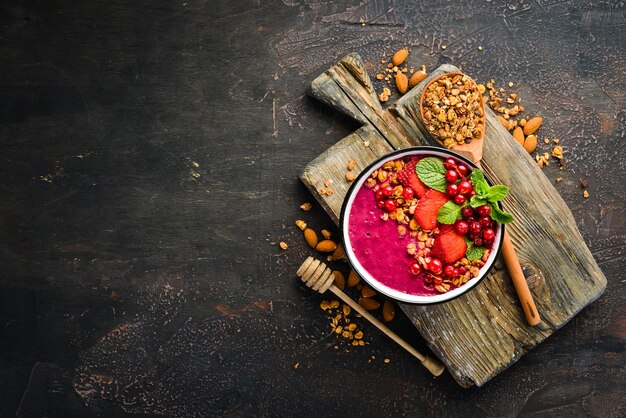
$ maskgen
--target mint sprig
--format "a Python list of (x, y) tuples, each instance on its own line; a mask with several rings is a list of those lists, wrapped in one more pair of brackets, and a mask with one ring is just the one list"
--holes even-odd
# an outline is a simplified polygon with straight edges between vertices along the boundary
[(415, 171), (421, 181), (428, 187), (439, 191), (445, 193), (447, 185), (445, 177), (446, 170), (441, 159), (434, 157), (427, 157), (422, 159), (416, 164)]
[(479, 260), (483, 257), (485, 250), (485, 248), (481, 246), (476, 246), (473, 241), (465, 237), (465, 241), (467, 246), (466, 254), (466, 258), (471, 261)]
[(461, 211), (463, 206), (457, 205), (452, 201), (448, 201), (437, 211), (437, 219), (439, 223), (446, 224), (454, 224), (458, 220), (462, 219)]
[(474, 208), (480, 206), (487, 204), (491, 207), (490, 217), (497, 222), (504, 224), (512, 222), (514, 219), (512, 215), (503, 211), (499, 208), (498, 203), (505, 198), (509, 191), (507, 186), (501, 185), (489, 186), (484, 176), (483, 172), (479, 169), (474, 169), (471, 175), (471, 179), (476, 195), (471, 198), (470, 202), (470, 206)]

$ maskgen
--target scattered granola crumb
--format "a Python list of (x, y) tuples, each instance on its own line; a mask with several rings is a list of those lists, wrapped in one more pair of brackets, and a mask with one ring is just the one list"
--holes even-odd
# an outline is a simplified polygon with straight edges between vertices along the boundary
[(380, 73), (376, 75), (376, 79), (378, 80), (382, 80), (386, 77), (382, 74)]
[(288, 244), (283, 241), (282, 240), (279, 244), (280, 248), (283, 250), (287, 250), (288, 248)]
[(546, 138), (545, 137), (544, 142), (545, 144), (549, 144), (550, 142), (550, 140)]
[(307, 228), (307, 223), (302, 220), (296, 220), (295, 223), (296, 226), (303, 231)]
[(331, 180), (330, 179), (326, 179), (324, 182), (324, 185), (327, 187), (329, 187), (331, 183)]
[(299, 365), (298, 361), (297, 363), (295, 363), (293, 367), (294, 369), (298, 369)]
[(329, 187), (330, 188), (327, 188), (325, 192), (326, 194), (326, 195), (330, 196), (331, 195), (334, 193), (333, 189)]
[(302, 210), (307, 211), (311, 210), (313, 206), (310, 202), (304, 202), (300, 207)]
[(552, 150), (552, 156), (558, 159), (562, 159), (563, 157), (563, 147), (559, 145), (556, 145)]
[(483, 47), (482, 46), (478, 46), (478, 50), (481, 51), (483, 51)]
[(589, 192), (586, 190), (583, 191), (583, 196), (585, 199), (589, 198)]
[(385, 362), (386, 364), (391, 362), (392, 361), (388, 358), (385, 358), (384, 360), (384, 364)]
[(441, 49), (446, 50), (447, 48), (447, 47), (444, 43), (441, 47)]
[(346, 181), (350, 182), (354, 181), (356, 177), (355, 178), (355, 174), (349, 171), (345, 173), (345, 177)]
[(560, 183), (562, 181), (562, 177), (559, 177), (555, 179), (556, 183)]
[(387, 102), (389, 100), (391, 93), (390, 89), (386, 87), (384, 87), (382, 92), (378, 97), (380, 102), (383, 103)]
[(325, 239), (330, 239), (332, 235), (332, 234), (329, 230), (325, 229), (322, 229), (321, 233), (322, 235)]
[(347, 165), (348, 170), (353, 170), (356, 166), (356, 161), (354, 160), (350, 160)]

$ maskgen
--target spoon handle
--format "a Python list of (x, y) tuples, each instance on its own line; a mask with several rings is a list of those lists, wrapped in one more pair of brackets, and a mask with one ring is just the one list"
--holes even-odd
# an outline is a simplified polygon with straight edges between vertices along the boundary
[(411, 354), (415, 357), (435, 376), (440, 376), (445, 369), (445, 366), (437, 360), (433, 358), (420, 353), (403, 339), (392, 331), (381, 322), (348, 296), (342, 291), (332, 284), (328, 289), (362, 316)]
[(541, 320), (532, 295), (530, 291), (511, 240), (506, 230), (503, 238), (502, 253), (521, 305), (525, 315), (525, 317), (529, 325), (534, 326), (538, 324)]

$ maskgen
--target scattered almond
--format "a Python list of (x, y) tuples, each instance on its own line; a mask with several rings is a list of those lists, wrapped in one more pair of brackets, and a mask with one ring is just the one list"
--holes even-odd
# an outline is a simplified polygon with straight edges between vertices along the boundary
[(361, 290), (361, 295), (365, 298), (370, 298), (376, 295), (377, 293), (370, 287), (366, 285)]
[(358, 304), (362, 306), (365, 309), (369, 311), (377, 309), (380, 307), (380, 303), (374, 299), (370, 298), (360, 298), (358, 302)]
[(529, 135), (535, 132), (541, 125), (543, 120), (542, 117), (538, 116), (527, 121), (525, 126), (524, 127), (524, 133), (525, 135)]
[(395, 83), (398, 90), (401, 94), (405, 94), (408, 88), (408, 82), (407, 78), (405, 74), (401, 72), (398, 72), (395, 77)]
[(532, 134), (527, 136), (525, 141), (523, 145), (525, 150), (529, 153), (530, 153), (534, 152), (537, 146), (537, 136)]
[(420, 70), (413, 73), (409, 80), (409, 87), (411, 87), (411, 88), (415, 86), (425, 79), (427, 75), (426, 72)]
[(305, 240), (310, 247), (315, 249), (318, 243), (318, 238), (316, 233), (313, 229), (309, 228), (306, 228), (303, 232)]
[(350, 288), (355, 286), (360, 282), (360, 278), (359, 277), (354, 270), (351, 270), (348, 277), (348, 282), (347, 284)]
[(407, 49), (401, 49), (396, 52), (391, 59), (393, 66), (397, 66), (401, 65), (405, 61), (408, 56), (409, 52)]
[(336, 260), (343, 259), (345, 255), (342, 244), (339, 244), (335, 250), (332, 254), (332, 259), (336, 261)]
[(333, 273), (335, 277), (334, 285), (341, 290), (344, 290), (346, 285), (345, 278), (342, 272), (335, 270)]
[(522, 128), (519, 127), (519, 126), (514, 129), (513, 134), (512, 134), (515, 139), (520, 145), (524, 146), (524, 134)]
[(386, 300), (383, 305), (383, 311), (382, 309), (383, 318), (385, 322), (389, 322), (393, 320), (395, 316), (395, 305), (392, 301)]
[(501, 116), (499, 115), (496, 116), (498, 120), (502, 125), (505, 129), (509, 130), (509, 122)]
[(337, 245), (334, 241), (330, 240), (321, 240), (315, 247), (316, 250), (320, 252), (325, 252), (330, 253), (334, 252), (337, 247)]

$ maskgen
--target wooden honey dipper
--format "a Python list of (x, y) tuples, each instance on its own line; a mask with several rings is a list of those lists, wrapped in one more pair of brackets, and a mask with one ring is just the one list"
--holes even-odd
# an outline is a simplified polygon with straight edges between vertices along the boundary
[(312, 257), (308, 257), (297, 270), (297, 274), (306, 286), (322, 294), (329, 290), (362, 316), (415, 357), (435, 376), (440, 376), (446, 367), (436, 359), (422, 354), (391, 330), (333, 284), (335, 279), (335, 276), (330, 268), (324, 263)]

